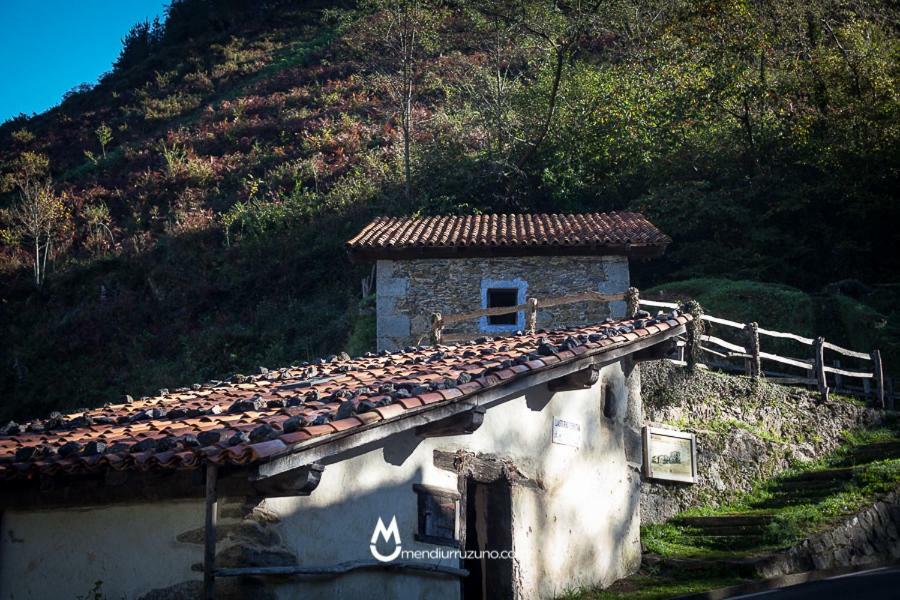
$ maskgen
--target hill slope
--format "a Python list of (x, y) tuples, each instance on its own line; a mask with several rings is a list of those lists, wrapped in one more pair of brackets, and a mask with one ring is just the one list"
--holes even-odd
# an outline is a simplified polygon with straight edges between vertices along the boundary
[[(398, 110), (394, 56), (383, 26), (396, 3), (367, 3), (364, 10), (333, 11), (351, 3), (223, 0), (175, 0), (163, 25), (133, 29), (117, 67), (94, 87), (75, 91), (49, 112), (0, 125), (0, 173), (15, 175), (24, 152), (45, 154), (65, 211), (53, 240), (49, 275), (39, 291), (31, 282), (29, 240), (8, 228), (2, 237), (0, 331), (6, 341), (0, 351), (1, 416), (21, 416), (104, 401), (128, 391), (133, 394), (340, 351), (358, 322), (355, 341), (367, 337), (358, 313), (358, 282), (368, 267), (349, 265), (340, 246), (369, 218), (378, 213), (643, 209), (675, 240), (668, 257), (637, 272), (639, 286), (674, 277), (706, 275), (778, 281), (812, 289), (849, 274), (877, 283), (896, 281), (898, 128), (896, 7), (775, 3), (764, 9), (741, 3), (617, 4), (607, 10), (587, 12), (546, 2), (496, 3), (496, 13), (462, 1), (416, 13), (424, 42), (414, 56), (409, 198), (405, 194), (402, 111)], [(13, 206), (18, 197), (8, 176), (0, 206)]]

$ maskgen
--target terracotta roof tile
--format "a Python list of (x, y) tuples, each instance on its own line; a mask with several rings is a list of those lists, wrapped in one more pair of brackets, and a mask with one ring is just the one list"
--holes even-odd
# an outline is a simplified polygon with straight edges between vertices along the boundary
[(500, 253), (525, 254), (553, 249), (562, 254), (575, 250), (599, 253), (605, 250), (630, 251), (656, 249), (649, 254), (658, 254), (672, 241), (640, 213), (628, 212), (579, 214), (504, 214), (420, 217), (379, 217), (371, 222), (356, 236), (347, 242), (347, 248), (353, 254), (370, 257), (397, 256), (414, 252), (436, 255), (459, 256), (461, 250), (473, 254), (489, 253), (496, 250)]
[[(394, 419), (409, 411), (426, 411), (436, 404), (460, 400), (487, 387), (505, 385), (536, 370), (549, 369), (587, 354), (604, 352), (688, 322), (689, 316), (677, 315), (637, 322), (621, 321), (527, 335), (478, 340), (457, 346), (423, 347), (405, 352), (373, 354), (349, 360), (320, 361), (247, 377), (237, 375), (231, 383), (210, 382), (194, 393), (175, 393), (22, 424), (13, 428), (14, 435), (0, 436), (0, 479), (31, 478), (40, 474), (74, 473), (107, 470), (195, 469), (206, 463), (243, 465), (270, 459), (312, 439), (362, 427), (376, 427), (382, 419)], [(516, 223), (517, 231), (527, 230), (529, 223)]]

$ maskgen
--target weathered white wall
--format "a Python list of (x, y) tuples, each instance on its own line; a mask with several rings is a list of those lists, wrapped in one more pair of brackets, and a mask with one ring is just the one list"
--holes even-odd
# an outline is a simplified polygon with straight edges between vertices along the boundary
[(142, 504), (84, 510), (67, 510), (26, 512), (8, 511), (3, 513), (0, 547), (0, 599), (72, 599), (81, 596), (86, 597), (96, 581), (102, 581), (101, 591), (109, 598), (136, 598), (155, 588), (164, 587), (199, 576), (190, 570), (192, 564), (203, 560), (196, 547), (178, 543), (174, 537), (179, 533), (203, 524), (203, 502), (174, 502)]
[[(591, 389), (550, 394), (545, 386), (536, 386), (523, 395), (488, 409), (483, 425), (472, 435), (422, 439), (407, 431), (383, 442), (327, 461), (321, 484), (310, 497), (267, 499), (263, 506), (281, 519), (271, 526), (280, 534), (280, 546), (295, 552), (301, 564), (326, 566), (353, 560), (372, 560), (368, 545), (379, 516), (387, 523), (396, 515), (404, 549), (447, 548), (420, 543), (412, 539), (417, 528), (417, 498), (412, 484), (423, 483), (456, 490), (457, 475), (433, 466), (434, 449), (492, 454), (510, 460), (541, 488), (513, 486), (513, 539), (520, 598), (550, 598), (573, 586), (609, 583), (634, 571), (639, 564), (639, 470), (626, 462), (625, 433), (640, 425), (628, 396), (629, 385), (619, 363), (602, 369), (600, 381)], [(202, 546), (175, 542), (176, 535), (203, 525), (200, 503), (169, 503), (81, 512), (6, 513), (3, 527), (25, 542), (13, 542), (4, 534), (0, 553), (2, 598), (52, 598), (88, 589), (93, 581), (100, 578), (111, 597), (137, 598), (148, 590), (199, 577), (188, 569), (202, 558)], [(322, 582), (280, 584), (273, 587), (278, 597), (456, 598), (460, 591), (455, 578), (369, 571)], [(579, 448), (550, 443), (553, 416), (580, 423), (584, 440)], [(603, 415), (602, 389), (615, 405), (611, 419)]]

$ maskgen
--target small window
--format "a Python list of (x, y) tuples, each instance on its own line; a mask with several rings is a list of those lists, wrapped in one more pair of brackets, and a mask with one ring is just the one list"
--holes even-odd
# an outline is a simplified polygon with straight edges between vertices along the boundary
[[(517, 306), (518, 289), (514, 288), (489, 288), (487, 291), (487, 308), (513, 306)], [(488, 324), (493, 325), (515, 325), (517, 321), (517, 316), (515, 312), (501, 315), (492, 315), (488, 317)]]
[(457, 504), (460, 497), (459, 493), (455, 491), (421, 484), (414, 484), (413, 488), (418, 496), (418, 529), (415, 539), (419, 541), (433, 544), (454, 546), (458, 546), (456, 517), (457, 515)]
[[(517, 278), (503, 280), (487, 279), (481, 280), (481, 308), (507, 307), (521, 305), (526, 302), (527, 284), (524, 280)], [(487, 333), (508, 333), (525, 328), (525, 312), (521, 310), (507, 314), (484, 316), (480, 318), (480, 330)]]
[(618, 414), (618, 400), (614, 389), (611, 383), (607, 382), (602, 388), (603, 410), (604, 416), (609, 419), (615, 419)]

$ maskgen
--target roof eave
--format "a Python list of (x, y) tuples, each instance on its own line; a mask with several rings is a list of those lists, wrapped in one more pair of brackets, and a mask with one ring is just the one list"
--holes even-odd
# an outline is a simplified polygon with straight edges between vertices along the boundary
[(406, 260), (464, 258), (518, 257), (537, 256), (625, 256), (629, 258), (645, 260), (662, 256), (667, 248), (669, 241), (651, 244), (593, 245), (574, 245), (568, 246), (552, 245), (484, 246), (450, 246), (446, 247), (428, 246), (384, 247), (378, 248), (347, 245), (347, 251), (352, 262), (357, 263), (379, 260)]

